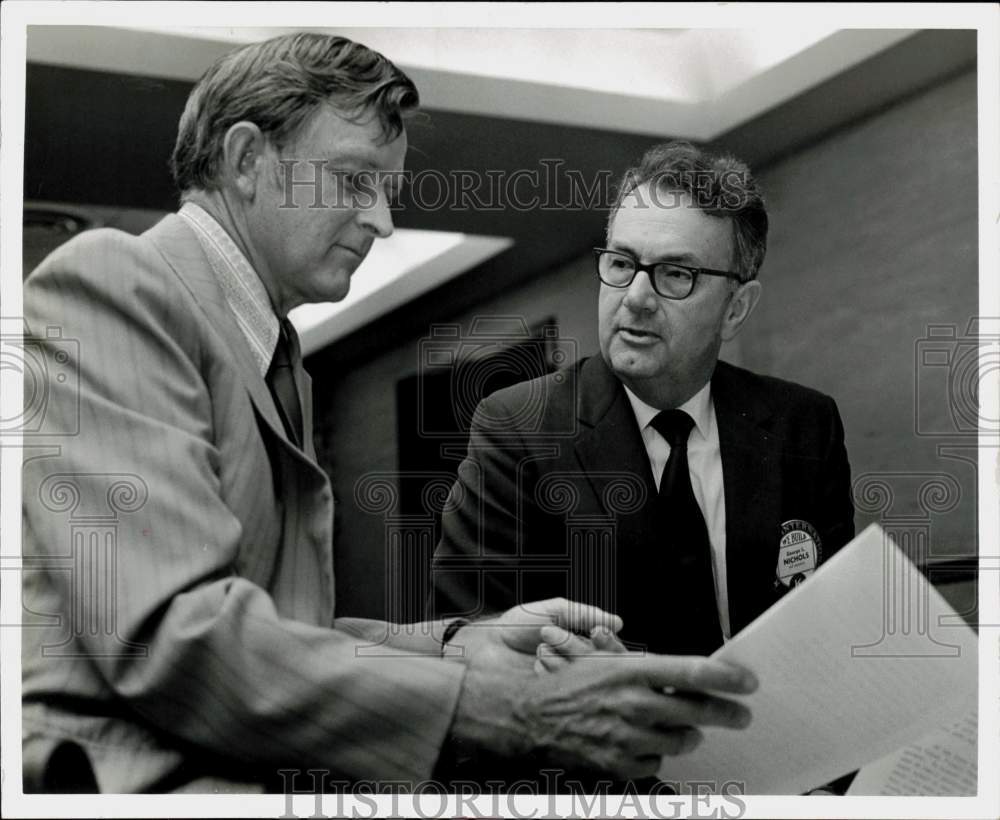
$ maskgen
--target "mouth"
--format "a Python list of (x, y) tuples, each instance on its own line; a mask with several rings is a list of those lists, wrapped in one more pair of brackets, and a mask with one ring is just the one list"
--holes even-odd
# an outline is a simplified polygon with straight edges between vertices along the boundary
[(659, 340), (659, 336), (656, 334), (638, 327), (626, 326), (622, 326), (618, 328), (619, 335), (627, 342), (634, 344), (652, 344)]
[(366, 253), (353, 247), (338, 243), (337, 242), (336, 246), (347, 251), (355, 256), (359, 260), (364, 260)]

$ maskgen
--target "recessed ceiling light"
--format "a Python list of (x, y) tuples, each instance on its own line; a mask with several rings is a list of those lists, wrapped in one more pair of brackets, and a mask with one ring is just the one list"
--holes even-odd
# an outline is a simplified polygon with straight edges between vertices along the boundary
[(303, 354), (307, 355), (354, 331), (373, 320), (467, 271), (513, 244), (511, 238), (426, 230), (396, 229), (391, 237), (376, 241), (367, 257), (352, 277), (350, 293), (343, 301), (303, 305), (291, 311), (289, 317), (299, 333)]

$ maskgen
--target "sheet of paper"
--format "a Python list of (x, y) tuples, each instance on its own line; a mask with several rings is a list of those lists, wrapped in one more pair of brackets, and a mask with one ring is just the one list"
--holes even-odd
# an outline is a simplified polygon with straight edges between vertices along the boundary
[(744, 700), (753, 711), (754, 721), (746, 730), (705, 729), (703, 744), (690, 755), (664, 759), (660, 779), (679, 784), (683, 792), (742, 790), (748, 794), (799, 794), (829, 782), (958, 719), (975, 707), (977, 687), (977, 637), (878, 526), (873, 524), (714, 655), (752, 668), (761, 682), (758, 691)]
[(968, 796), (977, 794), (977, 759), (978, 713), (975, 709), (963, 718), (863, 767), (847, 791), (848, 795), (878, 796), (883, 795)]

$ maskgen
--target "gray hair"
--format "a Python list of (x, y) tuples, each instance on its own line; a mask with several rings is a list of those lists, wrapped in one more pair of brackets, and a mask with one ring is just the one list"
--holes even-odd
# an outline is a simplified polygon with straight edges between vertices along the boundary
[(762, 194), (747, 165), (732, 156), (711, 154), (687, 142), (672, 141), (654, 146), (645, 153), (639, 164), (625, 172), (609, 216), (608, 227), (609, 234), (616, 213), (626, 196), (640, 186), (647, 183), (658, 191), (684, 192), (691, 197), (695, 206), (708, 215), (732, 220), (734, 236), (734, 261), (745, 282), (757, 277), (766, 252), (768, 218)]
[(330, 102), (348, 116), (359, 119), (373, 114), (378, 117), (386, 143), (394, 139), (404, 130), (404, 118), (419, 105), (419, 93), (410, 78), (381, 54), (344, 37), (308, 32), (299, 32), (244, 46), (221, 57), (201, 78), (191, 92), (181, 118), (170, 167), (180, 192), (198, 188), (209, 189), (217, 182), (225, 134), (232, 125), (243, 120), (254, 123), (279, 148), (296, 133), (321, 103)]

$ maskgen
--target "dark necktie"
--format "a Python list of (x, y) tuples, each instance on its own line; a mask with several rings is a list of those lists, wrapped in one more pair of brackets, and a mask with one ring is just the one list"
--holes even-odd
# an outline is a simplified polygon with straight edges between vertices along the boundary
[(687, 442), (695, 421), (686, 413), (677, 409), (660, 412), (650, 423), (670, 443), (671, 451), (662, 476), (658, 495), (660, 530), (664, 535), (663, 578), (666, 612), (660, 629), (650, 631), (660, 636), (649, 647), (655, 651), (671, 654), (709, 655), (722, 644), (722, 630), (719, 622), (712, 566), (711, 549), (705, 521), (695, 498), (690, 480), (687, 453)]
[(301, 446), (303, 438), (303, 418), (294, 373), (294, 363), (298, 355), (298, 339), (294, 328), (287, 319), (281, 320), (279, 338), (265, 379), (278, 408), (287, 435), (296, 445)]

